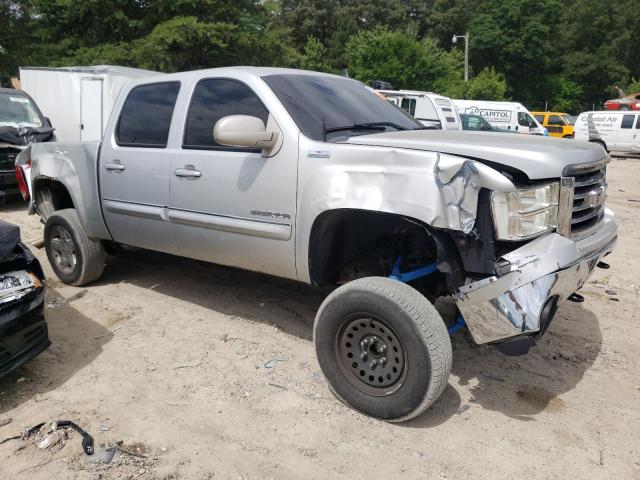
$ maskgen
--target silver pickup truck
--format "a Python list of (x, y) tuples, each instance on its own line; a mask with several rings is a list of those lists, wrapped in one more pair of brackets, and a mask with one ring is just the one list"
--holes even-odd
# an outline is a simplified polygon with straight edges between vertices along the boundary
[[(388, 421), (402, 421), (419, 415), (439, 397), (447, 383), (453, 359), (449, 334), (464, 326), (477, 344), (494, 344), (505, 353), (524, 353), (548, 327), (559, 305), (580, 289), (596, 266), (607, 267), (600, 259), (611, 252), (618, 235), (613, 213), (605, 207), (607, 154), (600, 146), (567, 140), (431, 130), (357, 81), (320, 73), (268, 68), (226, 68), (171, 74), (135, 80), (123, 89), (101, 142), (33, 144), (23, 152), (17, 162), (31, 162), (31, 207), (46, 223), (44, 232), (47, 255), (56, 274), (66, 284), (83, 285), (99, 278), (105, 266), (105, 248), (125, 244), (321, 285), (337, 285), (317, 313), (313, 335), (319, 364), (336, 397), (357, 410)], [(454, 297), (460, 316), (446, 324), (432, 304), (443, 296)]]

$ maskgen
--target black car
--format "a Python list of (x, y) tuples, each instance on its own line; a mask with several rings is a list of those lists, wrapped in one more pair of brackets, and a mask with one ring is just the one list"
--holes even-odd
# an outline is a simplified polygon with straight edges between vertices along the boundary
[[(50, 345), (47, 327), (44, 316), (44, 304), (45, 294), (44, 275), (39, 262), (20, 240), (19, 227), (0, 220), (0, 378), (46, 350)], [(3, 200), (4, 195), (0, 193), (0, 204)]]
[(18, 184), (15, 173), (15, 158), (29, 143), (49, 141), (53, 140), (53, 129), (49, 121), (42, 113), (31, 97), (24, 92), (12, 89), (0, 88), (0, 190), (9, 193), (18, 193)]

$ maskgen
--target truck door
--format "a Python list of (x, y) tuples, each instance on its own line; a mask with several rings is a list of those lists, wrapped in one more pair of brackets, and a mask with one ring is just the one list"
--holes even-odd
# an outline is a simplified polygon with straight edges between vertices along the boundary
[(213, 141), (213, 129), (218, 120), (229, 115), (248, 115), (259, 118), (268, 126), (275, 124), (275, 120), (253, 89), (245, 83), (229, 78), (204, 78), (196, 84), (190, 101), (184, 101), (184, 133), (179, 139), (181, 144), (178, 152), (172, 159), (171, 169), (169, 216), (172, 223), (180, 255), (203, 260), (291, 278), (295, 278), (295, 255), (293, 234), (296, 204), (298, 141), (297, 136), (283, 139), (282, 147), (273, 157), (263, 158), (261, 150), (222, 146)]
[(108, 132), (101, 147), (99, 173), (104, 216), (108, 229), (116, 241), (126, 244), (175, 254), (176, 249), (171, 225), (168, 220), (167, 209), (169, 194), (171, 158), (175, 151), (167, 147), (174, 109), (180, 86), (179, 82), (172, 81), (139, 85), (131, 89), (119, 110), (119, 115), (110, 120)]
[(102, 120), (102, 106), (103, 102), (102, 95), (103, 80), (98, 78), (81, 78), (81, 96), (80, 115), (81, 119), (80, 132), (80, 141), (92, 141), (101, 140), (103, 131)]

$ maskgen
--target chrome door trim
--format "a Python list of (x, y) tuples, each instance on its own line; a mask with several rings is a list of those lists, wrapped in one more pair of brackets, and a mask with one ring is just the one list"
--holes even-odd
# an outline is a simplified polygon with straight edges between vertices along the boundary
[(293, 226), (289, 224), (220, 215), (210, 214), (174, 209), (168, 209), (168, 216), (169, 220), (174, 223), (229, 232), (279, 240), (290, 240)]
[(155, 220), (166, 221), (168, 220), (165, 206), (160, 206), (139, 204), (108, 199), (104, 199), (103, 203), (105, 210), (111, 213), (126, 215), (130, 216)]

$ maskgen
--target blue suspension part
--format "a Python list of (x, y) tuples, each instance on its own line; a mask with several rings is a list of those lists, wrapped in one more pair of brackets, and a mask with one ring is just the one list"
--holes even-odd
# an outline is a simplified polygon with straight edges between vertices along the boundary
[[(391, 275), (388, 277), (391, 279), (406, 283), (431, 274), (438, 270), (436, 262), (432, 263), (409, 272), (400, 273), (400, 267), (403, 257), (399, 256), (394, 264)], [(447, 330), (450, 336), (467, 326), (461, 314), (456, 318), (456, 322)]]
[(400, 271), (400, 267), (403, 257), (401, 256), (397, 258), (397, 259), (393, 267), (392, 272), (389, 278), (400, 281), (406, 283), (431, 274), (437, 270), (437, 266), (436, 262), (432, 263), (409, 272), (401, 273)]
[(448, 332), (450, 336), (457, 332), (464, 328), (466, 324), (462, 315), (459, 315), (456, 320), (456, 321), (453, 325), (448, 328)]

